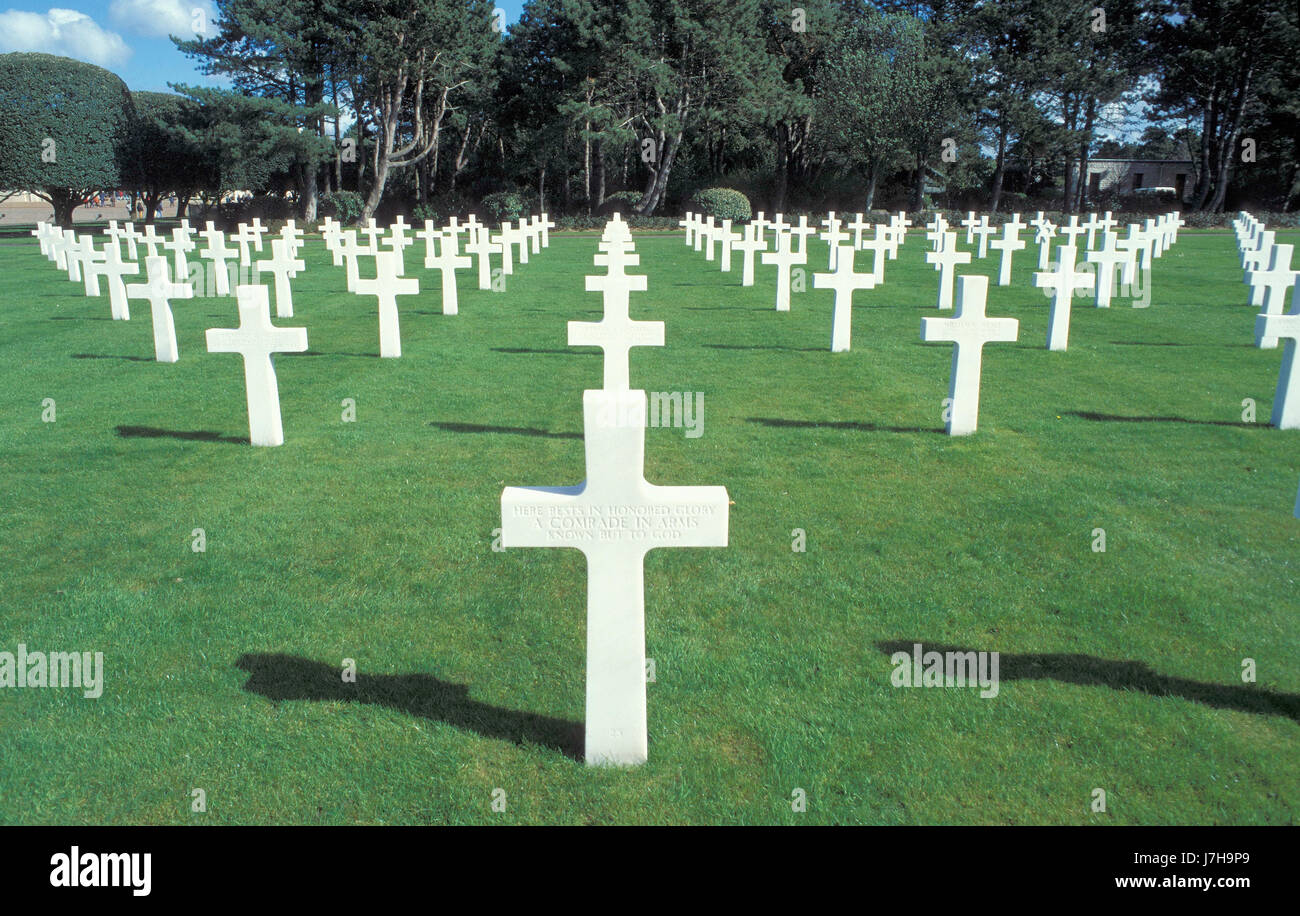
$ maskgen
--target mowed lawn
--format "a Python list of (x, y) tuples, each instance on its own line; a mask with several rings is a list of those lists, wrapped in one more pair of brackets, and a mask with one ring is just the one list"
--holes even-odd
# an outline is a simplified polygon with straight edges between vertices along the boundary
[[(289, 325), (308, 328), (310, 352), (277, 357), (286, 445), (249, 447), (241, 358), (205, 352), (204, 329), (238, 324), (233, 298), (174, 302), (181, 361), (155, 363), (148, 303), (133, 299), (130, 322), (111, 322), (107, 296), (89, 300), (22, 235), (0, 240), (0, 651), (103, 651), (107, 675), (99, 700), (69, 688), (0, 691), (0, 823), (950, 823), (1041, 824), (1294, 823), (1300, 806), (1300, 521), (1291, 516), (1300, 476), (1300, 433), (1267, 426), (1282, 353), (1253, 347), (1254, 317), (1230, 232), (1187, 232), (1155, 266), (1152, 307), (1075, 308), (1068, 352), (1046, 351), (1047, 299), (1032, 284), (1036, 245), (1016, 255), (1013, 288), (990, 287), (988, 313), (1020, 319), (1020, 342), (986, 347), (979, 432), (965, 439), (942, 434), (952, 347), (920, 342), (921, 317), (933, 314), (938, 275), (924, 263), (924, 233), (914, 229), (882, 288), (856, 294), (851, 353), (829, 354), (831, 292), (806, 286), (788, 314), (773, 311), (775, 268), (760, 266), (752, 289), (684, 245), (681, 233), (635, 236), (649, 291), (632, 295), (632, 317), (666, 322), (666, 347), (632, 351), (632, 385), (652, 391), (703, 392), (703, 436), (668, 427), (647, 430), (646, 478), (657, 484), (725, 484), (732, 499), (729, 548), (656, 550), (646, 560), (650, 762), (632, 771), (583, 766), (585, 563), (578, 550), (492, 549), (504, 485), (571, 485), (583, 480), (582, 391), (602, 382), (599, 350), (567, 347), (566, 321), (599, 319), (601, 296), (583, 291), (598, 236), (560, 233), (498, 292), (478, 292), (473, 271), (461, 272), (460, 315), (442, 316), (438, 280), (412, 248), (406, 259), (423, 292), (400, 300), (403, 357), (379, 360), (375, 298), (350, 295), (318, 236), (309, 240)], [(890, 654), (913, 645), (1001, 652), (1001, 690), (894, 688)], [(965, 269), (997, 277), (997, 255)], [(826, 246), (812, 242), (810, 264), (825, 270)], [(1242, 683), (1243, 659), (1254, 659), (1259, 682)], [(357, 684), (341, 680), (343, 659), (356, 660)], [(1090, 810), (1095, 788), (1107, 793), (1105, 813)], [(206, 813), (191, 811), (193, 789), (206, 793)], [(41, 422), (45, 398), (56, 401), (56, 422)], [(191, 550), (193, 529), (205, 530), (206, 552)], [(1245, 398), (1256, 401), (1256, 423), (1242, 422)], [(345, 398), (355, 399), (356, 422), (342, 422)], [(1105, 529), (1106, 552), (1093, 552), (1094, 528)], [(791, 810), (795, 789), (806, 792), (807, 812)], [(806, 552), (792, 551), (793, 530), (806, 532)]]

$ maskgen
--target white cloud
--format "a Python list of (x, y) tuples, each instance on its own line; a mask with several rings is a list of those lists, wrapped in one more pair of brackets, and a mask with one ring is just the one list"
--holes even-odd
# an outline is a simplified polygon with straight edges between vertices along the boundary
[(106, 67), (123, 64), (130, 58), (132, 51), (119, 34), (103, 29), (90, 17), (78, 11), (52, 7), (47, 13), (8, 10), (0, 14), (0, 52), (21, 51), (42, 52), (75, 58)]
[(172, 35), (182, 38), (210, 37), (213, 32), (213, 23), (216, 17), (216, 6), (209, 0), (113, 0), (109, 11), (113, 22), (126, 30), (147, 36), (165, 38)]

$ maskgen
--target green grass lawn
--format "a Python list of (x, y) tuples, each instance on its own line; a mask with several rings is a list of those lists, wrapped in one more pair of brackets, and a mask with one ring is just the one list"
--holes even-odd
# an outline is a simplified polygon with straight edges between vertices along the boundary
[[(0, 240), (0, 582), (0, 650), (103, 651), (107, 676), (97, 701), (69, 688), (0, 691), (0, 823), (1294, 823), (1300, 806), (1300, 522), (1291, 516), (1300, 476), (1300, 433), (1267, 426), (1282, 352), (1253, 347), (1253, 318), (1231, 234), (1187, 232), (1155, 266), (1152, 307), (1075, 308), (1068, 352), (1046, 351), (1047, 300), (1032, 285), (1035, 245), (1017, 255), (1013, 288), (990, 287), (988, 313), (1020, 319), (1020, 342), (986, 347), (979, 433), (959, 440), (942, 435), (951, 348), (918, 339), (938, 286), (916, 228), (880, 288), (855, 296), (852, 353), (829, 354), (831, 291), (795, 292), (791, 313), (773, 311), (775, 268), (762, 266), (749, 290), (669, 233), (636, 236), (648, 293), (633, 293), (632, 317), (665, 321), (666, 347), (632, 351), (633, 387), (704, 393), (704, 435), (647, 429), (646, 477), (655, 484), (725, 484), (732, 499), (729, 548), (652, 551), (646, 561), (650, 763), (628, 771), (583, 766), (585, 564), (578, 550), (491, 549), (504, 485), (570, 485), (583, 480), (582, 390), (601, 384), (600, 351), (566, 347), (566, 321), (600, 317), (601, 296), (583, 291), (598, 237), (560, 233), (498, 292), (483, 292), (462, 272), (459, 316), (442, 316), (437, 276), (407, 258), (424, 291), (400, 300), (403, 357), (379, 360), (375, 298), (350, 295), (319, 238), (310, 239), (289, 325), (308, 328), (310, 353), (277, 358), (286, 445), (249, 447), (241, 359), (205, 351), (204, 329), (238, 324), (233, 298), (175, 302), (180, 362), (155, 364), (148, 303), (132, 300), (130, 322), (111, 322), (107, 297), (88, 299), (23, 236)], [(893, 688), (891, 652), (915, 643), (1001, 652), (1001, 690)], [(342, 659), (356, 659), (358, 684), (341, 682)], [(1242, 659), (1256, 660), (1258, 683), (1242, 683)], [(343, 398), (356, 399), (356, 423), (341, 422)], [(1257, 401), (1257, 423), (1241, 422), (1244, 398)], [(997, 279), (996, 255), (969, 268)], [(1106, 789), (1107, 811), (1090, 811), (1093, 789)], [(193, 788), (205, 790), (207, 813), (191, 812)], [(191, 550), (192, 529), (205, 529), (206, 553)], [(793, 529), (806, 531), (807, 552), (791, 551)], [(794, 789), (806, 790), (807, 812), (791, 811)], [(1107, 551), (1093, 552), (1093, 528), (1105, 528)], [(57, 421), (42, 422), (43, 399), (54, 398)], [(812, 265), (825, 269), (825, 246), (812, 242)]]

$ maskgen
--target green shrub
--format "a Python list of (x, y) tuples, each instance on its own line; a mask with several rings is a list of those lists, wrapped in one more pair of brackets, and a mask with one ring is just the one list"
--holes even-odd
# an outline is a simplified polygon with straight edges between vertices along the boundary
[(705, 216), (712, 216), (719, 221), (729, 219), (734, 222), (747, 221), (752, 217), (751, 205), (747, 197), (739, 191), (725, 188), (707, 188), (697, 192), (691, 200), (690, 209)]
[(626, 217), (634, 211), (635, 207), (639, 205), (644, 196), (642, 192), (630, 190), (615, 192), (605, 198), (598, 211), (602, 215), (608, 216), (618, 212), (621, 216)]
[(331, 216), (337, 221), (346, 225), (355, 223), (360, 217), (364, 206), (362, 199), (359, 193), (352, 191), (337, 191), (322, 196), (318, 208), (318, 214), (322, 217)]
[(436, 227), (442, 224), (438, 211), (432, 203), (419, 203), (412, 209), (412, 223), (417, 226), (422, 226), (425, 221), (432, 221)]
[(517, 191), (502, 191), (486, 195), (480, 202), (479, 207), (483, 220), (490, 226), (498, 225), (507, 221), (512, 222), (516, 221), (527, 214), (527, 206), (522, 196)]

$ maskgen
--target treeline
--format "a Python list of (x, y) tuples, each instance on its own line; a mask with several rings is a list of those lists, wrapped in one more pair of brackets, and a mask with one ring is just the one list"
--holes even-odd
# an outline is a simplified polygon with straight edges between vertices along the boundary
[[(509, 29), (487, 0), (220, 0), (215, 34), (177, 43), (206, 72), (228, 79), (231, 92), (180, 86), (174, 101), (149, 100), (151, 123), (170, 138), (150, 177), (151, 186), (188, 195), (243, 189), (291, 197), (301, 217), (313, 218), (322, 199), (350, 201), (364, 218), (382, 209), (446, 215), (491, 192), (518, 192), (536, 206), (573, 214), (674, 212), (702, 187), (733, 186), (767, 210), (944, 206), (992, 209), (1034, 198), (1068, 212), (1083, 206), (1089, 158), (1126, 147), (1192, 160), (1193, 208), (1218, 211), (1245, 203), (1263, 209), (1290, 210), (1300, 176), (1300, 81), (1293, 63), (1300, 41), (1297, 5), (1287, 0), (948, 0), (869, 3), (853, 0), (532, 0)], [(1121, 145), (1107, 137), (1139, 134), (1140, 140)]]

